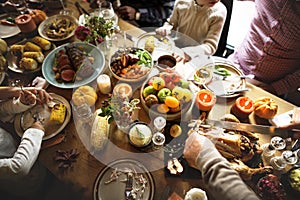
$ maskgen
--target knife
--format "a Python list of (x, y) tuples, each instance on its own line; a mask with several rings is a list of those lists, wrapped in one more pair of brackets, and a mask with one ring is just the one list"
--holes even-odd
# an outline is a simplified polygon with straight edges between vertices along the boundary
[(275, 126), (259, 125), (250, 124), (244, 123), (240, 123), (225, 121), (220, 121), (216, 120), (206, 119), (206, 123), (214, 126), (232, 130), (244, 131), (248, 131), (256, 133), (267, 134), (276, 135), (284, 137), (286, 137), (288, 136), (288, 132), (287, 130), (283, 130)]
[(133, 183), (133, 174), (132, 172), (128, 172), (127, 175), (127, 179), (125, 189), (125, 199), (128, 200), (130, 199), (132, 190), (133, 188), (132, 189)]

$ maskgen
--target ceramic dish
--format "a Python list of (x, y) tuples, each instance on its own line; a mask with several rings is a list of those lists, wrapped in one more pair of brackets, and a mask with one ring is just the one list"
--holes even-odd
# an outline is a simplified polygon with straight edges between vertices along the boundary
[[(154, 199), (154, 181), (152, 176), (145, 166), (141, 163), (135, 160), (129, 159), (121, 159), (123, 160), (118, 160), (111, 163), (106, 166), (98, 175), (95, 182), (93, 193), (93, 200), (112, 199), (125, 199), (125, 189), (127, 177), (127, 172), (134, 172), (133, 185), (133, 189), (140, 189), (137, 193), (137, 199), (150, 200)], [(139, 181), (143, 178), (147, 182), (144, 189), (144, 191), (142, 194), (141, 189), (142, 183)], [(115, 181), (110, 181), (112, 173), (118, 173), (119, 175)]]
[[(235, 97), (240, 95), (240, 93), (230, 93), (230, 91), (243, 90), (246, 88), (246, 80), (240, 77), (244, 76), (243, 72), (236, 68), (235, 66), (228, 63), (222, 62), (215, 62), (213, 67), (210, 63), (209, 65), (202, 67), (205, 68), (212, 68), (212, 77), (210, 74), (207, 81), (206, 79), (203, 86), (212, 91), (213, 91), (216, 96), (227, 98)], [(224, 69), (228, 73), (224, 76), (219, 74), (217, 70)]]
[(43, 75), (45, 78), (50, 84), (60, 88), (75, 88), (89, 83), (96, 79), (103, 70), (104, 68), (105, 61), (104, 54), (98, 48), (93, 45), (87, 43), (81, 42), (75, 42), (77, 43), (73, 43), (77, 46), (82, 46), (84, 51), (85, 52), (94, 58), (93, 67), (95, 70), (93, 74), (89, 77), (85, 79), (81, 80), (77, 80), (74, 82), (61, 82), (63, 83), (58, 82), (55, 78), (55, 74), (52, 69), (53, 64), (55, 61), (55, 56), (57, 52), (64, 49), (68, 44), (65, 44), (56, 48), (48, 54), (48, 55), (45, 59), (42, 66), (42, 71)]
[[(7, 58), (8, 68), (10, 70), (17, 73), (24, 74), (28, 74), (36, 72), (41, 70), (42, 66), (42, 64), (40, 63), (38, 63), (38, 67), (34, 70), (27, 70), (19, 67), (19, 64), (20, 58), (14, 56), (11, 52), (9, 48), (6, 58)], [(50, 50), (44, 51), (43, 52), (44, 58), (46, 58), (49, 53), (56, 47), (52, 42)], [(20, 44), (22, 45), (29, 41), (31, 41), (26, 39), (16, 44)], [(44, 60), (45, 62), (45, 59)]]
[[(146, 79), (150, 73), (153, 67), (153, 60), (149, 52), (143, 49), (132, 47), (131, 47), (124, 49), (120, 49), (117, 51), (111, 56), (109, 68), (114, 77), (119, 80), (132, 83), (134, 82), (138, 82), (142, 81)], [(142, 60), (146, 61), (148, 62), (143, 62), (140, 64), (138, 63)], [(147, 56), (141, 56), (142, 54)], [(138, 53), (138, 52), (142, 52), (143, 53)]]
[(51, 109), (52, 108), (47, 105), (37, 105), (32, 108), (31, 109), (24, 112), (16, 115), (14, 122), (14, 127), (17, 134), (21, 137), (22, 137), (25, 130), (29, 128), (34, 121), (33, 114), (34, 114), (38, 113), (39, 117), (44, 120), (43, 121), (45, 129), (45, 134), (42, 140), (46, 140), (51, 138), (55, 136), (63, 130), (70, 120), (71, 116), (71, 108), (69, 102), (64, 98), (63, 97), (53, 93), (49, 93), (53, 98), (53, 102), (56, 103), (61, 103), (65, 105), (66, 107), (66, 114), (64, 122), (61, 124), (56, 124), (52, 122), (50, 122), (49, 117), (50, 117)]
[[(165, 36), (167, 37), (165, 37), (158, 35), (154, 32), (150, 32), (148, 33), (142, 34), (137, 40), (135, 43), (135, 47), (148, 50), (152, 55), (154, 61), (156, 61), (161, 55), (172, 54), (172, 53), (174, 50), (175, 44), (171, 37)], [(149, 40), (149, 39), (153, 41), (153, 50), (152, 52), (147, 49), (146, 44), (147, 40)]]
[[(59, 14), (60, 15), (56, 15), (49, 17), (40, 24), (38, 28), (38, 33), (39, 31), (40, 36), (50, 41), (56, 42), (59, 41), (63, 41), (68, 39), (74, 36), (76, 28), (78, 25), (78, 21), (75, 17), (67, 15), (63, 15)], [(59, 25), (56, 24), (62, 24), (60, 26), (62, 30), (58, 29), (60, 28), (53, 28), (55, 23), (55, 27), (58, 27)], [(50, 33), (52, 34), (50, 36), (49, 32)]]
[[(0, 38), (4, 39), (7, 38), (14, 36), (20, 33), (21, 32), (17, 25), (7, 25), (0, 23)], [(4, 15), (0, 15), (0, 19), (2, 20), (3, 19), (7, 19), (9, 17), (15, 18), (16, 16), (17, 15), (2, 14)]]

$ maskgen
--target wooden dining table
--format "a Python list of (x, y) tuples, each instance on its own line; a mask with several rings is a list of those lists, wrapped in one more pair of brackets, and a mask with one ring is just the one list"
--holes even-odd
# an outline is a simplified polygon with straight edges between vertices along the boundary
[[(145, 154), (144, 150), (137, 149), (130, 144), (125, 133), (119, 130), (114, 122), (110, 125), (110, 141), (101, 151), (95, 152), (90, 149), (89, 142), (90, 126), (76, 121), (71, 117), (70, 121), (62, 131), (55, 137), (43, 142), (41, 150), (38, 159), (56, 177), (65, 183), (69, 183), (78, 191), (82, 192), (82, 199), (93, 199), (95, 190), (95, 182), (100, 172), (111, 162), (123, 159), (130, 159), (137, 160), (143, 164), (150, 172), (154, 182), (154, 194), (153, 199), (162, 199), (168, 197), (175, 191), (182, 199), (187, 191), (193, 188), (200, 188), (206, 191), (210, 200), (214, 198), (200, 176), (193, 177), (173, 176), (166, 175), (166, 163), (164, 157), (165, 155), (163, 149), (158, 150), (151, 154)], [(242, 94), (255, 100), (263, 96), (272, 98), (278, 105), (278, 115), (291, 110), (296, 106), (264, 90), (249, 83), (246, 86), (251, 90)], [(218, 119), (223, 115), (230, 112), (231, 107), (237, 98), (218, 98), (217, 102), (209, 114), (210, 119)], [(80, 153), (72, 167), (63, 170), (57, 165), (59, 164), (55, 159), (59, 151), (67, 151), (75, 149)], [(141, 34), (145, 33), (145, 30), (138, 28), (120, 18), (118, 23), (122, 33), (134, 38), (138, 38)], [(28, 75), (19, 74), (12, 72), (8, 72), (8, 75), (2, 85), (9, 84), (10, 80), (17, 78), (30, 82), (36, 76), (42, 76), (41, 72)], [(56, 87), (50, 84), (46, 89), (48, 92), (60, 95), (69, 101), (71, 101), (73, 89), (67, 89)], [(140, 109), (135, 114), (137, 120), (152, 123), (147, 113), (144, 109)], [(268, 124), (269, 122), (264, 120), (258, 119), (254, 114), (250, 114), (248, 123), (255, 124)], [(93, 110), (100, 108), (102, 101), (108, 98), (108, 96), (101, 94), (97, 89), (98, 99)], [(67, 7), (73, 10), (74, 16), (78, 18), (80, 14), (72, 1), (67, 0)], [(260, 137), (259, 144), (270, 142), (270, 135), (257, 133)], [(110, 75), (113, 87), (117, 81), (110, 73), (106, 67), (103, 72)], [(13, 124), (3, 124), (13, 133), (15, 132)], [(134, 91), (134, 97), (139, 98), (140, 92), (140, 87)], [(85, 9), (89, 10), (89, 6), (87, 2), (79, 2)], [(108, 66), (109, 57), (111, 52), (106, 52), (106, 66)], [(133, 45), (134, 41), (127, 39), (128, 46)], [(256, 183), (249, 181), (249, 186), (252, 186)], [(95, 81), (90, 84), (97, 88)], [(289, 199), (296, 199), (293, 195)], [(62, 142), (57, 138), (63, 138)], [(9, 43), (13, 43), (12, 39)]]

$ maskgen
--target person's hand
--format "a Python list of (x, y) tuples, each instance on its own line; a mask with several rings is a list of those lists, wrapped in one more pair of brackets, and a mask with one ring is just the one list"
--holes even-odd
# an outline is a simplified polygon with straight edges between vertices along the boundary
[(166, 36), (170, 34), (172, 32), (164, 27), (160, 27), (156, 29), (155, 30), (156, 34), (162, 36)]
[(43, 124), (39, 121), (37, 121), (33, 123), (30, 128), (35, 128), (43, 131), (44, 133), (45, 130)]
[(191, 167), (197, 168), (196, 163), (197, 158), (200, 156), (205, 156), (205, 153), (210, 151), (212, 150), (216, 150), (214, 145), (209, 139), (204, 136), (203, 136), (196, 132), (193, 132), (187, 139), (185, 143), (185, 149), (184, 147), (183, 155), (186, 160)]
[(118, 11), (119, 15), (122, 19), (129, 20), (135, 20), (136, 13), (137, 11), (136, 12), (135, 8), (128, 6), (123, 6), (119, 7)]
[(36, 103), (36, 95), (33, 93), (27, 90), (22, 90), (20, 94), (20, 102), (25, 105), (32, 105)]
[(50, 102), (53, 99), (50, 94), (45, 91), (44, 89), (32, 87), (27, 87), (23, 88), (23, 91), (28, 91), (34, 94), (36, 99), (37, 103), (42, 104), (46, 103), (46, 104)]
[(191, 58), (187, 53), (186, 55), (185, 51), (183, 57), (175, 53), (174, 53), (171, 55), (175, 58), (177, 63), (182, 62), (183, 62), (183, 64), (191, 60)]

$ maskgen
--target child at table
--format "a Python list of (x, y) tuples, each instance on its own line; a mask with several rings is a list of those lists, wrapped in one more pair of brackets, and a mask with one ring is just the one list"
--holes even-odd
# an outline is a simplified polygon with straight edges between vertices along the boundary
[[(42, 139), (44, 135), (44, 127), (40, 122), (34, 122), (24, 133), (18, 146), (10, 133), (9, 133), (1, 127), (0, 130), (0, 191), (2, 197), (5, 198), (2, 193), (7, 193), (24, 198), (25, 197), (31, 197), (41, 187), (46, 175), (46, 169), (37, 162), (35, 162), (38, 156), (40, 150)], [(9, 121), (14, 114), (22, 112), (34, 106), (37, 102), (46, 103), (53, 98), (44, 90), (31, 87), (22, 89), (15, 87), (0, 87), (0, 119), (5, 122)], [(39, 99), (36, 98), (38, 93)]]
[(187, 35), (196, 41), (200, 43), (200, 48), (203, 49), (204, 53), (208, 55), (213, 55), (216, 51), (223, 27), (225, 22), (227, 11), (226, 7), (218, 0), (176, 0), (174, 8), (172, 13), (170, 17), (164, 25), (156, 30), (157, 34), (163, 35), (164, 36), (170, 33), (172, 29), (180, 32)]

